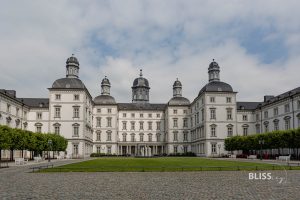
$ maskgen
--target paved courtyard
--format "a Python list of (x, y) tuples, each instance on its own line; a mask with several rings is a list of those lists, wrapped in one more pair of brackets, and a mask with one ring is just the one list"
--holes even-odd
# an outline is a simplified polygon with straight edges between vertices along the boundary
[[(285, 175), (284, 171), (271, 171), (273, 180), (249, 180), (248, 175), (249, 172), (238, 171), (234, 172), (221, 172), (217, 171), (203, 172), (165, 172), (149, 173), (142, 172), (120, 173), (29, 173), (29, 166), (24, 166), (20, 167), (11, 167), (7, 169), (0, 169), (0, 199), (265, 199), (299, 199), (300, 193), (300, 171), (287, 171), (287, 182), (279, 184), (281, 176), (285, 181)], [(75, 161), (63, 161), (54, 163), (57, 165), (74, 162)]]

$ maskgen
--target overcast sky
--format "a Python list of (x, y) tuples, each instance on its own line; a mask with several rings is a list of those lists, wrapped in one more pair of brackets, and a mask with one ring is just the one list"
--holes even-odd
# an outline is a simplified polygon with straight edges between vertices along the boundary
[(238, 101), (261, 101), (264, 95), (276, 95), (300, 86), (300, 11), (300, 1), (262, 0), (243, 1), (237, 0), (226, 1), (174, 0), (141, 0), (65, 1), (61, 0), (53, 1), (32, 0), (25, 1), (3, 0), (0, 7), (0, 88), (17, 90), (17, 97), (48, 97), (48, 89), (56, 79), (65, 77), (65, 61), (73, 52), (80, 62), (80, 78), (94, 97), (100, 94), (100, 83), (106, 74), (112, 84), (111, 94), (119, 102), (131, 102), (131, 88), (133, 80), (139, 75), (139, 69), (143, 69), (143, 73), (150, 83), (150, 102), (166, 103), (172, 96), (172, 84), (178, 77), (183, 85), (183, 95), (192, 101), (197, 96), (199, 91), (208, 81), (207, 68), (213, 58), (218, 62), (221, 69), (220, 77), (222, 81), (229, 83), (238, 94)]

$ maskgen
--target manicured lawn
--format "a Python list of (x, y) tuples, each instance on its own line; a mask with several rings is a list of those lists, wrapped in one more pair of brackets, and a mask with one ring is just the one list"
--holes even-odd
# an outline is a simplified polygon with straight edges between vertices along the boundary
[[(105, 158), (99, 158), (91, 160), (73, 164), (66, 165), (49, 169), (41, 170), (41, 172), (123, 172), (121, 171), (128, 172), (155, 171), (189, 171), (222, 170), (274, 170), (281, 170), (285, 169), (282, 166), (260, 163), (248, 162), (230, 161), (214, 159), (191, 157), (173, 157), (151, 158), (141, 158), (107, 157)], [(291, 169), (300, 169), (300, 167), (294, 167)]]

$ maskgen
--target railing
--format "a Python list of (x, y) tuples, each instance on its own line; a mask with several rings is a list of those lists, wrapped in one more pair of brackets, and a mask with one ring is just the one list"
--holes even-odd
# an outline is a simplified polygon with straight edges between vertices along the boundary
[(0, 168), (8, 168), (9, 166), (8, 167), (8, 162), (6, 162), (0, 161)]
[(48, 169), (49, 167), (53, 168), (53, 164), (46, 164), (48, 165), (37, 166), (29, 168), (32, 169), (32, 172), (38, 171), (42, 169)]

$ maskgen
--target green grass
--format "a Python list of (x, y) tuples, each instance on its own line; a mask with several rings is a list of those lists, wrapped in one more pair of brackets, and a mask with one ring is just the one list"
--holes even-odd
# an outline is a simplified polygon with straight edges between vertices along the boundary
[[(85, 161), (81, 162), (48, 169), (44, 169), (39, 172), (132, 172), (155, 171), (208, 171), (220, 170), (224, 171), (249, 170), (281, 170), (285, 169), (281, 166), (263, 163), (246, 162), (236, 161), (230, 161), (214, 159), (191, 157), (174, 157), (152, 158), (125, 158), (121, 157), (117, 158), (111, 158), (108, 157), (104, 158), (98, 158), (93, 160)], [(290, 167), (293, 169), (300, 169), (300, 167)], [(286, 167), (284, 168), (290, 169), (290, 168)]]

